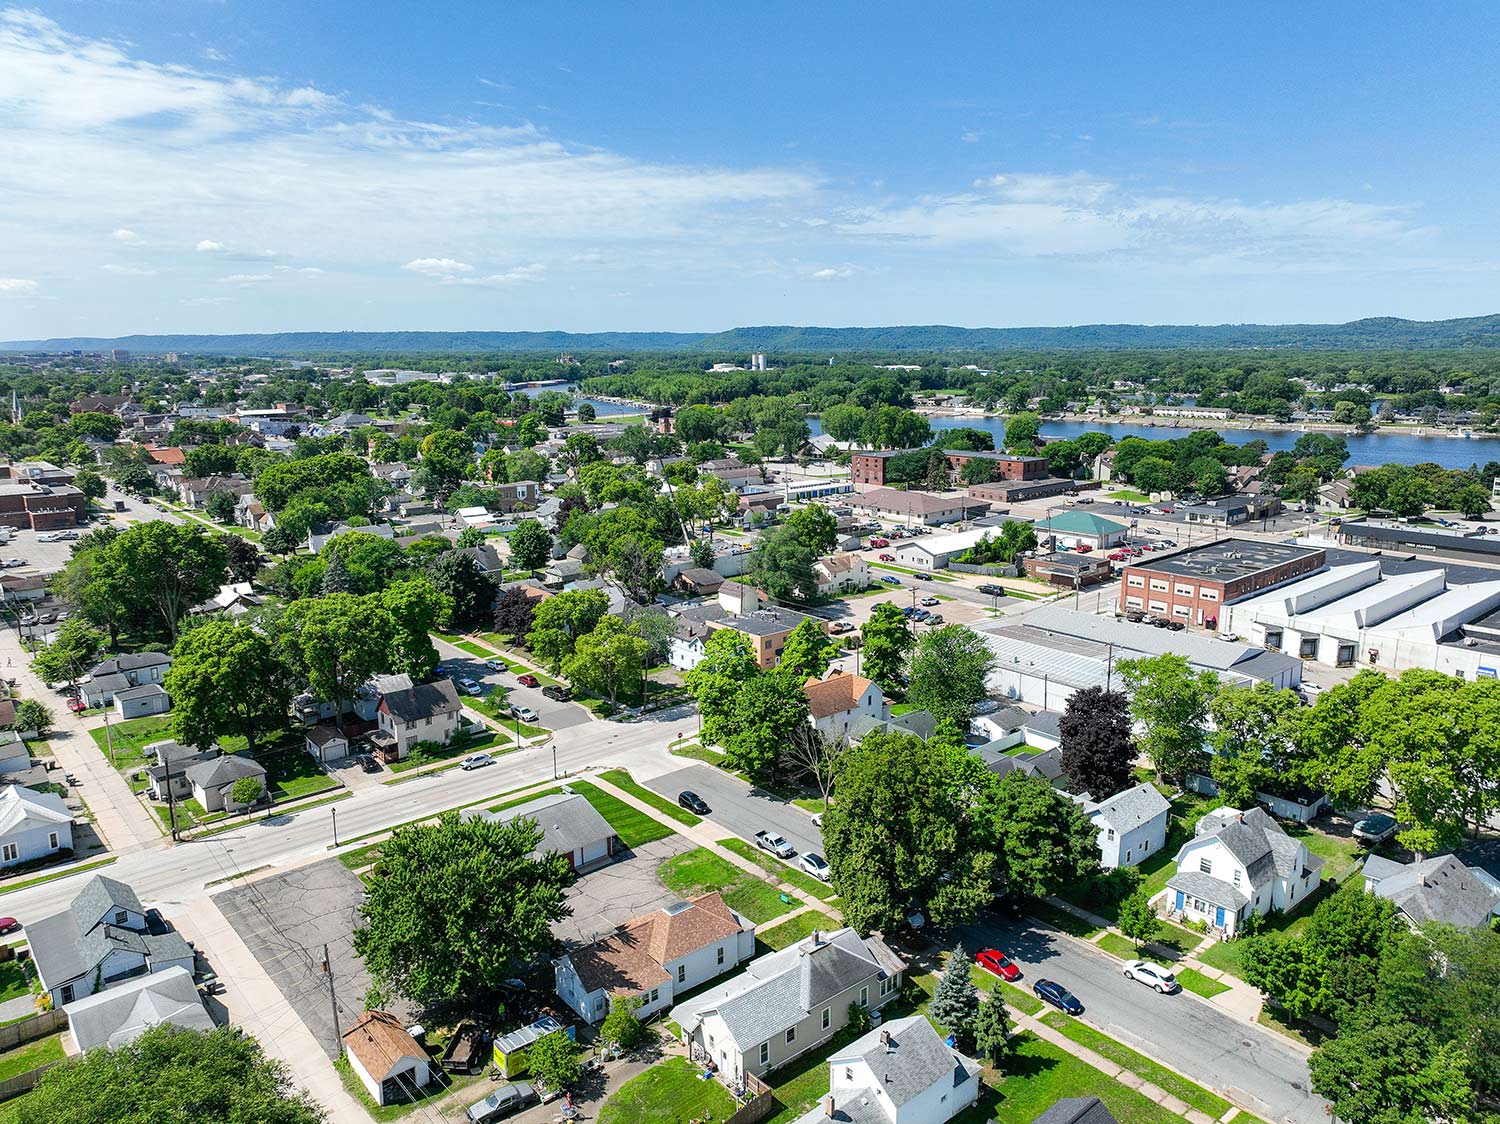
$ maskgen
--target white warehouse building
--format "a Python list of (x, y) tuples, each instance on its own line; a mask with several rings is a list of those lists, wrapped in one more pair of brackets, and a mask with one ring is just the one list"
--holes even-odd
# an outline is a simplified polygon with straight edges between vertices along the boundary
[(1227, 628), (1249, 642), (1274, 651), (1332, 666), (1371, 666), (1393, 671), (1422, 667), (1469, 678), (1498, 676), (1500, 661), (1500, 572), (1420, 560), (1394, 559), (1340, 552), (1343, 557), (1331, 558), (1328, 569), (1226, 607)]

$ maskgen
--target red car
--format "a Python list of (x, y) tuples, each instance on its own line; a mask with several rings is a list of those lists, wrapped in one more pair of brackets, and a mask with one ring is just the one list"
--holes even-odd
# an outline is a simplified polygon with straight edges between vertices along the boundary
[(975, 958), (978, 966), (1007, 981), (1015, 981), (1020, 977), (1021, 973), (1019, 968), (1002, 952), (996, 949), (991, 948), (979, 950)]
[(0, 935), (8, 934), (22, 928), (20, 923), (15, 917), (0, 917)]
[(888, 553), (882, 553), (878, 555), (878, 560), (885, 562), (895, 562), (895, 555)]
[(85, 703), (76, 697), (68, 699), (67, 707), (70, 711), (76, 714), (80, 714), (87, 708)]
[(520, 685), (531, 688), (537, 688), (540, 684), (536, 676), (529, 673), (518, 675), (517, 680)]
[(872, 537), (869, 541), (869, 546), (873, 548), (881, 548), (889, 546), (889, 541), (885, 537)]

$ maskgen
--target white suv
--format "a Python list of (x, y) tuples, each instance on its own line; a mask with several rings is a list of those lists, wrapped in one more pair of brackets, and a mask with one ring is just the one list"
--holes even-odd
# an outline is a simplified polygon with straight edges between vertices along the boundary
[(1180, 990), (1180, 985), (1169, 969), (1157, 963), (1140, 960), (1126, 961), (1121, 970), (1126, 979), (1137, 981), (1154, 988), (1158, 993), (1167, 994)]

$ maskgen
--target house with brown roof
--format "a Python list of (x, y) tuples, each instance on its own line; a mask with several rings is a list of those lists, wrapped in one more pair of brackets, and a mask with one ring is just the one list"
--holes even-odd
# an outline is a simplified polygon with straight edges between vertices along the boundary
[(394, 1015), (380, 1011), (365, 1011), (341, 1037), (352, 1069), (378, 1106), (413, 1100), (427, 1085), (431, 1076), (431, 1058)]
[(754, 925), (726, 905), (717, 890), (634, 917), (607, 936), (554, 961), (556, 991), (586, 1022), (597, 1023), (607, 1015), (613, 997), (638, 998), (643, 1001), (635, 1015), (643, 1019), (672, 1005), (674, 997), (733, 970), (753, 957), (755, 949)]
[(851, 727), (859, 720), (882, 722), (890, 718), (889, 705), (878, 685), (869, 679), (842, 671), (835, 671), (824, 679), (808, 678), (803, 687), (808, 700), (810, 721), (814, 729), (827, 740), (848, 735)]
[(870, 575), (868, 562), (862, 555), (850, 552), (842, 552), (819, 558), (813, 565), (817, 593), (821, 596), (828, 596), (838, 593), (864, 589), (869, 585)]

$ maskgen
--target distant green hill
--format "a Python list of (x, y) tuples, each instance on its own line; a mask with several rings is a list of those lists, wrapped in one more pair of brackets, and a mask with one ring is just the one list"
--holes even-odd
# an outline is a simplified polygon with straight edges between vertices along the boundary
[(967, 328), (941, 325), (837, 328), (782, 326), (741, 327), (718, 333), (627, 332), (304, 332), (222, 335), (136, 335), (113, 338), (83, 337), (0, 342), (0, 351), (99, 351), (117, 347), (149, 355), (170, 351), (209, 355), (278, 356), (333, 354), (612, 352), (692, 350), (707, 353), (810, 353), (923, 351), (934, 352), (1067, 349), (1280, 348), (1315, 349), (1416, 349), (1500, 347), (1500, 314), (1429, 322), (1373, 317), (1344, 324), (1242, 325), (1087, 325), (1067, 327)]

